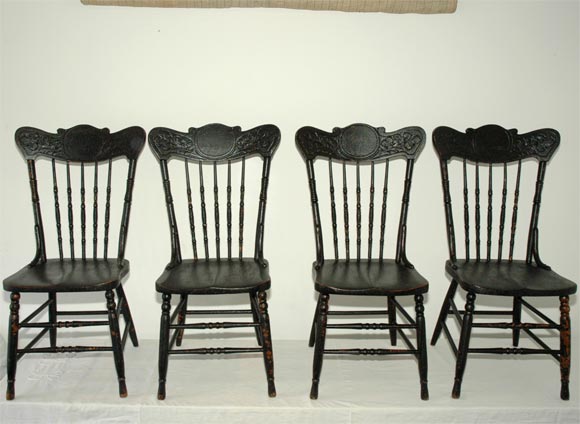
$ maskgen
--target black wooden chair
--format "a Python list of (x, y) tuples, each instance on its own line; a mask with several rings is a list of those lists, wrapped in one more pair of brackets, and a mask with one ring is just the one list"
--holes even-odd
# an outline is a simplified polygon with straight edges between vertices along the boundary
[[(445, 268), (451, 279), (430, 344), (435, 345), (443, 329), (456, 356), (456, 370), (452, 397), (459, 398), (468, 353), (519, 354), (549, 354), (559, 361), (561, 370), (561, 399), (569, 400), (570, 340), (569, 295), (576, 293), (576, 284), (558, 275), (540, 260), (538, 238), (538, 221), (542, 190), (547, 163), (559, 145), (560, 134), (552, 129), (543, 129), (523, 134), (494, 125), (488, 125), (475, 129), (469, 129), (463, 133), (447, 127), (436, 128), (433, 133), (433, 142), (440, 159), (449, 253)], [(470, 343), (472, 328), (511, 329), (513, 348), (471, 348)], [(560, 296), (560, 324), (555, 322), (523, 298), (547, 296)], [(518, 243), (516, 233), (518, 213), (528, 203), (531, 215), (525, 248), (525, 260), (515, 260)], [(513, 297), (513, 306), (508, 310), (486, 310), (476, 311), (474, 306), (476, 295)], [(526, 183), (524, 162), (534, 158), (538, 164), (534, 190), (530, 190), (530, 202), (524, 202), (520, 183)], [(536, 334), (535, 330), (551, 330), (559, 330), (560, 349), (553, 349)], [(454, 342), (446, 323), (447, 315), (455, 316), (461, 328), (459, 347)], [(452, 192), (455, 187), (461, 187), (456, 194), (461, 198), (456, 212), (463, 217), (463, 226), (454, 226)], [(459, 284), (467, 293), (465, 310), (458, 310), (453, 300)], [(487, 316), (508, 316), (510, 322), (473, 322), (476, 315)], [(521, 330), (540, 346), (536, 349), (519, 347)], [(522, 306), (536, 316), (536, 322), (522, 322)], [(453, 159), (459, 160), (454, 173), (450, 172), (448, 163)], [(460, 237), (462, 231), (465, 237), (463, 244), (456, 245), (456, 234)], [(450, 175), (457, 175), (457, 185), (452, 185)], [(494, 213), (493, 198), (501, 205)], [(529, 165), (535, 172), (534, 160)]]
[[(264, 125), (243, 132), (239, 127), (230, 127), (219, 124), (212, 124), (197, 128), (191, 128), (185, 133), (165, 128), (154, 128), (149, 134), (149, 143), (160, 164), (171, 233), (171, 261), (156, 282), (156, 290), (162, 294), (162, 309), (160, 331), (158, 400), (166, 397), (166, 379), (169, 355), (186, 354), (214, 354), (263, 353), (270, 397), (276, 396), (274, 380), (273, 358), (267, 300), (270, 278), (268, 264), (263, 255), (264, 229), (267, 193), (271, 160), (280, 140), (280, 130), (272, 125)], [(227, 329), (245, 327), (254, 328), (259, 347), (233, 347), (174, 349), (174, 345), (181, 346), (185, 329)], [(175, 205), (171, 189), (168, 162), (171, 158), (184, 162), (185, 175), (183, 195), (187, 209), (184, 219), (189, 225), (189, 245), (192, 250), (193, 259), (182, 259), (182, 250)], [(253, 257), (243, 256), (245, 210), (251, 201), (248, 197), (250, 187), (246, 185), (246, 161), (250, 167), (259, 157), (262, 163), (261, 184), (257, 191), (257, 221)], [(249, 295), (250, 309), (206, 309), (188, 310), (188, 295), (223, 295), (245, 293)], [(213, 207), (215, 245), (209, 242), (211, 226), (208, 222), (204, 181), (204, 164), (213, 170)], [(186, 315), (251, 315), (251, 322), (208, 322), (186, 323)], [(226, 228), (220, 227), (220, 216), (223, 217), (223, 201), (220, 215), (218, 173), (225, 166), (227, 170), (226, 190)], [(232, 189), (232, 176), (235, 166), (240, 172), (240, 192)], [(171, 295), (180, 295), (180, 301), (171, 315)], [(237, 214), (232, 209), (232, 191), (239, 200)], [(196, 214), (201, 214), (201, 229), (198, 215), (196, 232)], [(237, 215), (237, 223), (233, 223), (233, 215)], [(227, 243), (227, 256), (223, 254)], [(190, 167), (195, 169), (190, 177)], [(203, 239), (203, 254), (201, 245)]]
[[(336, 128), (330, 133), (311, 127), (303, 127), (296, 132), (296, 142), (299, 150), (306, 161), (311, 197), (316, 245), (316, 261), (314, 265), (315, 288), (319, 294), (309, 342), (310, 346), (315, 346), (312, 387), (310, 397), (316, 400), (324, 354), (383, 355), (414, 354), (418, 360), (422, 400), (428, 400), (427, 371), (427, 358), (423, 296), (428, 290), (428, 283), (414, 268), (406, 257), (407, 218), (413, 168), (416, 159), (425, 143), (425, 133), (420, 127), (410, 127), (392, 132), (362, 124), (355, 124), (344, 128)], [(397, 344), (398, 333), (409, 349), (324, 349), (327, 329), (370, 330), (389, 330), (392, 346)], [(385, 259), (385, 228), (392, 209), (387, 212), (387, 200), (389, 189), (389, 166), (400, 158), (407, 163), (401, 183), (402, 199), (394, 259)], [(324, 254), (323, 229), (315, 177), (315, 160), (323, 159), (328, 162), (329, 192), (329, 214), (328, 230), (332, 229), (334, 259), (327, 259)], [(329, 295), (385, 296), (387, 305), (387, 310), (341, 310), (329, 311)], [(348, 168), (354, 166), (356, 174), (356, 256), (350, 247), (350, 232), (348, 194)], [(362, 233), (361, 168), (370, 168), (370, 177), (367, 239), (366, 244), (367, 256), (362, 256)], [(348, 316), (383, 315), (389, 323), (328, 323), (329, 316)], [(381, 206), (376, 214), (380, 216), (380, 224), (374, 225), (375, 207), (375, 172), (382, 175)], [(342, 183), (343, 205), (337, 208), (338, 197), (335, 193), (333, 170), (337, 164), (342, 168)], [(397, 300), (397, 296), (414, 296), (416, 319), (412, 318)], [(416, 348), (403, 329), (416, 330), (417, 342)], [(339, 231), (337, 209), (342, 209), (344, 231)], [(404, 317), (407, 323), (397, 323), (397, 310)], [(340, 243), (344, 247), (346, 258), (339, 258)], [(378, 232), (378, 242), (373, 246), (373, 234)]]
[[(127, 396), (124, 368), (123, 350), (128, 334), (136, 347), (138, 342), (128, 303), (121, 284), (129, 272), (129, 262), (124, 257), (137, 159), (145, 143), (145, 131), (138, 127), (131, 127), (115, 133), (85, 125), (79, 125), (66, 130), (60, 128), (56, 134), (29, 127), (19, 128), (15, 135), (17, 145), (27, 162), (33, 206), (36, 255), (30, 264), (3, 281), (4, 290), (11, 292), (7, 363), (7, 399), (12, 400), (15, 395), (15, 380), (17, 361), (27, 353), (84, 352), (113, 351), (121, 398)], [(113, 346), (57, 346), (57, 329), (108, 325)], [(105, 292), (107, 310), (81, 311), (61, 310), (57, 309), (57, 293)], [(23, 292), (47, 293), (49, 299), (23, 320), (19, 318), (20, 298)], [(112, 168), (120, 156), (128, 159), (126, 190), (112, 197)], [(51, 192), (47, 197), (54, 199), (54, 212), (42, 215), (40, 194), (42, 185)], [(42, 330), (24, 347), (18, 347), (20, 329), (37, 328)], [(107, 315), (107, 320), (91, 321), (85, 320), (57, 321), (59, 316), (92, 316)], [(42, 177), (37, 179), (37, 163), (39, 158), (49, 159), (49, 164), (45, 166), (47, 183), (42, 184)], [(117, 255), (109, 257), (109, 245), (115, 237), (112, 229), (117, 221), (119, 226)], [(48, 331), (50, 347), (34, 347)], [(56, 232), (45, 231), (43, 223), (53, 219)], [(117, 205), (122, 210), (122, 216), (115, 221), (111, 209)], [(123, 335), (119, 329), (118, 315), (123, 314), (126, 323)], [(44, 311), (48, 310), (48, 321), (40, 322), (33, 320)], [(54, 245), (53, 255), (58, 248), (58, 258), (49, 258), (47, 245)], [(68, 221), (61, 220), (61, 202), (67, 202), (63, 212)], [(59, 193), (59, 180), (65, 184), (65, 194)], [(80, 198), (80, 206), (73, 208), (73, 198)], [(80, 176), (80, 183), (73, 187), (74, 176)], [(105, 207), (104, 214), (99, 214), (99, 202)], [(80, 219), (80, 230), (73, 225)], [(86, 189), (85, 180), (93, 183)], [(68, 238), (69, 247), (62, 241)], [(99, 171), (106, 174), (99, 179)], [(115, 291), (119, 300), (115, 304)]]

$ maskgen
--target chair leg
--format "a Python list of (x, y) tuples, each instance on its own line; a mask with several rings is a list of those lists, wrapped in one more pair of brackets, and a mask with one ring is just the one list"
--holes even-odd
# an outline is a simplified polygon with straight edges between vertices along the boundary
[(320, 307), (316, 309), (319, 315), (316, 319), (317, 324), (313, 366), (313, 375), (310, 396), (311, 399), (318, 399), (318, 389), (322, 366), (326, 332), (327, 319), (329, 300), (329, 295), (320, 293), (319, 298)]
[[(522, 308), (521, 297), (514, 297), (513, 302), (513, 324), (521, 324), (521, 312)], [(519, 346), (520, 332), (520, 328), (514, 328), (512, 333), (513, 345), (515, 347)]]
[[(51, 324), (56, 324), (57, 320), (57, 298), (56, 293), (49, 293), (48, 296), (49, 300), (53, 300), (52, 301), (48, 308), (48, 319)], [(57, 341), (57, 327), (52, 327), (49, 331), (50, 347), (56, 347)]]
[(417, 330), (417, 346), (419, 351), (418, 360), (421, 389), (421, 400), (429, 400), (428, 383), (428, 365), (426, 341), (425, 320), (424, 316), (423, 295), (419, 294), (415, 296), (415, 306)]
[(569, 311), (570, 311), (569, 300), (569, 296), (560, 296), (560, 359), (561, 381), (561, 392), (560, 396), (562, 400), (569, 400), (569, 383), (570, 367), (571, 333)]
[(431, 345), (435, 345), (440, 335), (448, 315), (450, 304), (455, 295), (458, 285), (457, 280), (453, 279), (446, 294), (445, 298), (442, 305), (432, 337), (431, 341)]
[[(388, 321), (390, 325), (396, 324), (397, 320), (396, 319), (396, 315), (395, 296), (388, 296)], [(397, 339), (397, 330), (398, 329), (394, 328), (389, 329), (391, 345), (396, 347)]]
[(315, 343), (316, 336), (317, 316), (318, 316), (321, 302), (321, 297), (319, 296), (313, 318), (310, 335), (309, 340), (309, 347), (314, 347)]
[(452, 392), (452, 397), (456, 399), (460, 398), (461, 386), (466, 363), (472, 326), (473, 320), (474, 304), (476, 296), (473, 292), (467, 292), (467, 301), (465, 307), (465, 313), (463, 319), (457, 357), (454, 385)]
[(168, 354), (169, 346), (169, 333), (171, 302), (171, 294), (163, 294), (162, 297), (163, 300), (160, 326), (159, 349), (159, 355), (158, 370), (159, 374), (157, 399), (164, 400), (166, 396), (166, 379), (168, 366), (169, 352)]
[(128, 300), (126, 296), (123, 288), (121, 284), (117, 288), (117, 295), (119, 299), (124, 299), (123, 303), (122, 314), (125, 321), (125, 325), (129, 327), (129, 335), (133, 346), (137, 347), (139, 344), (137, 336), (134, 322), (130, 310)]
[(266, 372), (268, 383), (268, 393), (269, 397), (276, 397), (276, 390), (274, 380), (274, 369), (270, 322), (269, 318), (267, 300), (267, 293), (261, 290), (258, 294), (260, 325), (262, 333), (263, 349), (263, 353)]
[(120, 397), (127, 397), (127, 391), (125, 379), (125, 375), (123, 353), (121, 337), (119, 326), (118, 318), (116, 310), (115, 297), (113, 290), (107, 290), (105, 294), (107, 303), (108, 316), (113, 353), (118, 379)]
[(6, 400), (13, 400), (15, 396), (15, 378), (18, 358), (17, 356), (19, 325), (19, 312), (20, 304), (19, 306), (20, 294), (17, 292), (12, 292), (10, 298), (11, 298), (9, 322), (8, 337), (7, 366), (7, 383)]
[[(181, 301), (183, 301), (183, 306), (181, 310), (179, 311), (178, 316), (178, 324), (182, 325), (186, 323), (187, 303), (188, 299), (188, 295), (182, 293), (181, 297)], [(183, 337), (184, 333), (184, 329), (179, 329), (177, 334), (176, 341), (176, 346), (181, 346), (182, 344)]]
[[(252, 314), (254, 323), (260, 323), (259, 308), (256, 293), (250, 293), (249, 295)], [(262, 347), (263, 345), (262, 332), (258, 327), (254, 327), (258, 346)]]

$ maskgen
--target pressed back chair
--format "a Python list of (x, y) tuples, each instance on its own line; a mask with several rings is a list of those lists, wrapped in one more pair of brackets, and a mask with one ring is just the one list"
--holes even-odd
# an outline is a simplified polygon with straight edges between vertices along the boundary
[[(123, 351), (128, 334), (136, 347), (138, 341), (126, 296), (121, 283), (129, 271), (129, 262), (125, 258), (125, 252), (137, 159), (144, 145), (146, 132), (140, 127), (130, 127), (115, 133), (87, 125), (80, 125), (67, 129), (61, 129), (55, 134), (28, 127), (18, 129), (15, 136), (17, 146), (27, 162), (34, 218), (34, 231), (36, 242), (36, 253), (30, 264), (3, 280), (4, 290), (11, 292), (7, 364), (7, 386), (6, 399), (14, 399), (17, 361), (26, 353), (43, 353), (112, 351), (117, 372), (120, 397), (127, 396), (124, 369)], [(89, 327), (108, 325), (113, 346), (57, 346), (57, 330), (64, 328)], [(105, 291), (106, 310), (92, 311), (58, 310), (56, 297), (61, 293)], [(21, 292), (47, 293), (49, 299), (23, 320), (19, 315)], [(125, 190), (113, 189), (113, 168), (118, 169), (119, 157), (128, 160)], [(26, 328), (42, 329), (25, 347), (18, 347), (19, 331)], [(58, 321), (58, 316), (91, 316), (106, 315), (108, 320), (86, 320)], [(47, 181), (37, 178), (37, 159), (48, 159)], [(43, 199), (48, 203), (55, 202), (52, 214), (41, 207), (41, 193), (48, 193)], [(46, 333), (49, 333), (49, 347), (34, 347)], [(39, 322), (34, 319), (47, 309), (49, 321)], [(118, 318), (121, 313), (126, 321), (124, 332), (120, 334)], [(55, 224), (52, 232), (44, 224), (52, 216)], [(117, 252), (111, 253), (118, 223)], [(122, 209), (119, 219), (115, 219), (116, 209)], [(80, 181), (75, 184), (75, 176), (80, 176)], [(115, 304), (115, 291), (119, 300)]]
[[(169, 355), (186, 354), (218, 354), (263, 353), (270, 397), (276, 396), (274, 380), (273, 357), (267, 299), (267, 291), (270, 286), (269, 268), (263, 252), (266, 203), (271, 160), (280, 140), (280, 130), (272, 125), (264, 125), (245, 131), (238, 127), (230, 127), (220, 124), (211, 124), (198, 128), (191, 128), (185, 133), (166, 128), (154, 128), (149, 135), (149, 143), (160, 164), (171, 235), (171, 261), (156, 282), (156, 290), (162, 294), (162, 310), (160, 331), (158, 399), (164, 399), (166, 395), (166, 380)], [(259, 347), (231, 347), (174, 349), (182, 345), (184, 330), (245, 328), (254, 328)], [(246, 181), (246, 166), (256, 165), (260, 158), (262, 163), (253, 257), (244, 257), (245, 225), (248, 204), (251, 200), (246, 192), (251, 181)], [(249, 295), (250, 309), (188, 309), (188, 296), (193, 295), (221, 295), (245, 293)], [(184, 162), (185, 186), (177, 190), (186, 198), (188, 235), (181, 238), (172, 188), (168, 163), (171, 159)], [(253, 318), (248, 322), (206, 322), (186, 323), (186, 316), (200, 316), (249, 315)], [(192, 248), (193, 258), (184, 260), (181, 253), (186, 243)], [(180, 295), (180, 301), (171, 314), (171, 295)], [(227, 173), (220, 190), (218, 170), (224, 167)], [(208, 173), (207, 167), (211, 169), (209, 179), (211, 186), (206, 189), (203, 175)], [(231, 197), (234, 191), (238, 192), (239, 204), (235, 204)], [(225, 205), (219, 201), (219, 192), (226, 193)], [(212, 215), (215, 240), (211, 240)], [(206, 193), (210, 191), (214, 192), (211, 200)], [(239, 174), (239, 187), (234, 183)]]
[[(319, 294), (309, 344), (315, 347), (312, 385), (310, 396), (314, 400), (317, 396), (324, 354), (379, 355), (413, 354), (417, 357), (420, 375), (421, 399), (428, 400), (427, 371), (427, 358), (423, 298), (423, 294), (428, 291), (428, 283), (415, 269), (406, 256), (407, 219), (414, 162), (425, 144), (425, 132), (417, 126), (390, 132), (364, 124), (354, 124), (344, 128), (335, 128), (332, 133), (311, 127), (303, 127), (296, 132), (297, 147), (306, 162), (311, 198), (316, 246), (316, 259), (314, 269), (315, 288)], [(327, 329), (354, 330), (389, 330), (391, 345), (395, 345), (400, 334), (408, 349), (324, 349)], [(402, 196), (397, 232), (394, 259), (387, 259), (385, 241), (389, 242), (389, 236), (385, 236), (393, 206), (388, 200), (390, 187), (397, 187), (395, 175), (388, 176), (390, 164), (396, 161), (405, 161), (404, 177), (399, 179)], [(387, 310), (329, 310), (330, 295), (386, 296)], [(319, 173), (328, 174), (329, 188), (328, 202), (330, 211), (330, 223), (324, 226), (319, 205), (322, 201), (317, 191), (315, 163), (318, 159), (328, 162), (328, 173), (322, 169)], [(383, 315), (389, 323), (328, 323), (329, 316), (360, 316)], [(349, 217), (348, 167), (355, 167), (356, 188), (353, 196), (356, 203), (355, 217)], [(396, 296), (414, 296), (416, 319), (412, 318), (400, 304)], [(362, 168), (370, 168), (370, 183), (361, 185)], [(331, 255), (325, 255), (323, 233), (332, 241)], [(403, 330), (416, 330), (417, 342), (415, 347)], [(368, 191), (368, 209), (363, 203), (361, 194)], [(340, 210), (342, 210), (344, 229), (339, 229)], [(407, 322), (397, 323), (397, 310)], [(375, 172), (382, 175), (375, 188)], [(339, 175), (335, 176), (335, 165), (339, 165)], [(365, 226), (369, 239), (364, 239)], [(339, 256), (343, 246), (345, 257)], [(369, 221), (363, 227), (363, 217)], [(375, 190), (378, 195), (375, 204)]]
[[(457, 358), (452, 397), (459, 398), (468, 353), (521, 354), (549, 354), (559, 361), (561, 370), (561, 399), (569, 400), (570, 340), (569, 295), (576, 293), (576, 284), (560, 276), (543, 263), (539, 254), (539, 213), (547, 164), (559, 145), (560, 137), (558, 132), (552, 129), (543, 129), (524, 134), (495, 125), (488, 125), (475, 129), (469, 129), (463, 133), (447, 127), (437, 127), (433, 133), (433, 142), (440, 160), (449, 254), (445, 269), (452, 279), (443, 303), (431, 342), (434, 346), (443, 330)], [(512, 348), (470, 348), (471, 328), (507, 329), (512, 331)], [(528, 302), (523, 297), (541, 297), (558, 296), (560, 300), (560, 323), (555, 322)], [(475, 310), (476, 295), (513, 297), (513, 304), (510, 310)], [(524, 254), (518, 260), (518, 230), (521, 220), (518, 216), (525, 206), (530, 206), (531, 212)], [(558, 330), (560, 337), (560, 348), (554, 349), (538, 336), (536, 330)], [(446, 323), (447, 315), (455, 316), (461, 327), (459, 346), (455, 344)], [(467, 292), (465, 310), (459, 310), (453, 300), (459, 285)], [(486, 316), (507, 316), (511, 322), (473, 322), (477, 315)], [(519, 347), (521, 330), (540, 346), (536, 349)], [(525, 178), (525, 165), (533, 166), (537, 162), (536, 179)], [(536, 322), (522, 322), (522, 306), (535, 316)], [(460, 198), (454, 205), (452, 197), (453, 187), (461, 187)], [(459, 160), (460, 165), (456, 172), (450, 172), (449, 162)], [(530, 188), (530, 199), (526, 202), (524, 197), (526, 185)], [(463, 225), (455, 225), (453, 210), (461, 221)]]

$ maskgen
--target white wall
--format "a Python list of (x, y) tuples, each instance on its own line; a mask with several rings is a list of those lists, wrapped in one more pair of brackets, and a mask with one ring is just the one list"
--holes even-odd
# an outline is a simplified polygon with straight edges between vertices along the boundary
[[(419, 124), (429, 133), (440, 124), (462, 129), (494, 122), (523, 132), (544, 127), (558, 128), (563, 140), (547, 175), (541, 219), (542, 259), (568, 278), (579, 281), (579, 81), (579, 6), (575, 1), (461, 1), (456, 14), (430, 16), (266, 10), (191, 10), (85, 7), (76, 0), (2, 0), (0, 151), (1, 168), (0, 275), (7, 276), (32, 258), (34, 247), (31, 212), (25, 167), (13, 143), (14, 130), (27, 124), (49, 130), (85, 123), (117, 129), (139, 124), (147, 130), (159, 125), (183, 129), (216, 121), (248, 128), (267, 122), (280, 126), (283, 140), (274, 160), (267, 216), (266, 251), (273, 279), (270, 308), (274, 339), (306, 339), (315, 302), (310, 267), (315, 254), (304, 165), (294, 146), (294, 131), (305, 124), (327, 129), (360, 121), (390, 129)], [(168, 230), (157, 164), (147, 147), (139, 164), (127, 257), (132, 261), (132, 272), (126, 287), (141, 338), (156, 339), (158, 332), (159, 300), (153, 284), (169, 257)], [(447, 252), (437, 157), (429, 142), (417, 164), (409, 223), (408, 256), (432, 284), (426, 305), (429, 334), (448, 284), (442, 268)], [(6, 336), (8, 295), (1, 296), (0, 332)], [(577, 301), (573, 299), (573, 325), (579, 323)]]

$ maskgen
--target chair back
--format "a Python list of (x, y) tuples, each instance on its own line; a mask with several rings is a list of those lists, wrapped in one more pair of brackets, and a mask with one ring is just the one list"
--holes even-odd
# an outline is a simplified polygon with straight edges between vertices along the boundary
[[(37, 249), (31, 265), (47, 261), (47, 244), (56, 245), (59, 258), (82, 259), (109, 258), (109, 248), (115, 236), (112, 228), (118, 227), (117, 238), (117, 259), (122, 262), (125, 252), (137, 159), (145, 143), (145, 131), (139, 127), (130, 127), (112, 134), (107, 128), (98, 129), (89, 125), (80, 125), (67, 129), (59, 129), (55, 134), (29, 127), (19, 128), (15, 134), (16, 144), (27, 162), (34, 215), (34, 230)], [(125, 189), (113, 187), (113, 168), (121, 167), (121, 161), (126, 164), (126, 180)], [(47, 193), (54, 206), (54, 212), (42, 214), (41, 193)], [(48, 159), (48, 166), (41, 166), (39, 159)], [(128, 161), (116, 160), (123, 157)]]
[[(316, 247), (316, 265), (320, 266), (324, 261), (324, 234), (331, 234), (334, 259), (344, 258), (348, 261), (377, 258), (383, 260), (385, 253), (386, 230), (389, 216), (399, 215), (395, 251), (395, 261), (410, 265), (406, 257), (406, 243), (407, 219), (414, 162), (425, 144), (425, 132), (420, 127), (407, 127), (390, 133), (381, 127), (377, 128), (364, 124), (354, 124), (343, 128), (335, 128), (331, 133), (312, 127), (301, 127), (296, 134), (296, 145), (306, 162), (314, 224)], [(323, 199), (318, 196), (316, 173), (323, 175), (322, 184), (329, 195)], [(398, 189), (402, 200), (399, 208), (387, 200), (393, 197), (391, 191)], [(401, 162), (405, 165), (397, 175), (393, 175), (394, 162)], [(378, 207), (375, 201), (375, 179), (379, 185)], [(343, 185), (335, 189), (335, 180), (341, 180)], [(323, 162), (322, 166), (315, 166), (315, 161)], [(341, 220), (344, 226), (342, 231), (338, 227)], [(349, 189), (354, 200), (349, 202)], [(321, 208), (325, 215), (328, 219), (321, 218)], [(374, 216), (378, 216), (376, 226)], [(364, 220), (368, 221), (363, 229)]]
[[(437, 127), (433, 133), (433, 143), (440, 160), (444, 199), (448, 243), (450, 259), (455, 262), (459, 256), (468, 261), (513, 260), (518, 244), (517, 232), (518, 226), (518, 216), (527, 206), (531, 215), (526, 242), (525, 259), (530, 264), (533, 258), (538, 265), (543, 265), (538, 252), (538, 220), (546, 166), (559, 144), (560, 134), (554, 129), (542, 129), (523, 134), (514, 129), (509, 130), (497, 125), (488, 125), (462, 132), (447, 127)], [(463, 216), (463, 225), (455, 227), (454, 222), (454, 209), (457, 216)], [(461, 232), (465, 236), (458, 256), (456, 237), (461, 239)], [(454, 159), (457, 167), (451, 173), (449, 164)], [(457, 197), (461, 198), (455, 207), (451, 199)]]
[[(257, 214), (253, 258), (263, 263), (264, 227), (270, 168), (272, 157), (280, 141), (280, 131), (275, 125), (264, 125), (245, 131), (238, 126), (232, 127), (220, 124), (210, 124), (197, 128), (190, 128), (186, 133), (163, 127), (154, 128), (149, 134), (149, 144), (160, 164), (171, 235), (171, 261), (169, 267), (181, 263), (183, 246), (180, 242), (180, 223), (188, 227), (189, 239), (193, 258), (211, 258), (231, 260), (244, 257), (244, 239), (247, 209), (252, 208), (250, 194), (252, 188), (258, 189), (254, 197), (258, 202), (254, 209)], [(253, 176), (251, 166), (261, 161), (261, 174)], [(173, 196), (171, 182), (178, 186), (181, 196)], [(171, 173), (175, 176), (170, 178), (169, 160), (176, 160)], [(214, 194), (206, 193), (206, 182), (209, 178), (209, 188)], [(177, 175), (179, 171), (175, 167), (182, 168), (181, 177)], [(213, 215), (210, 211), (213, 202)]]

